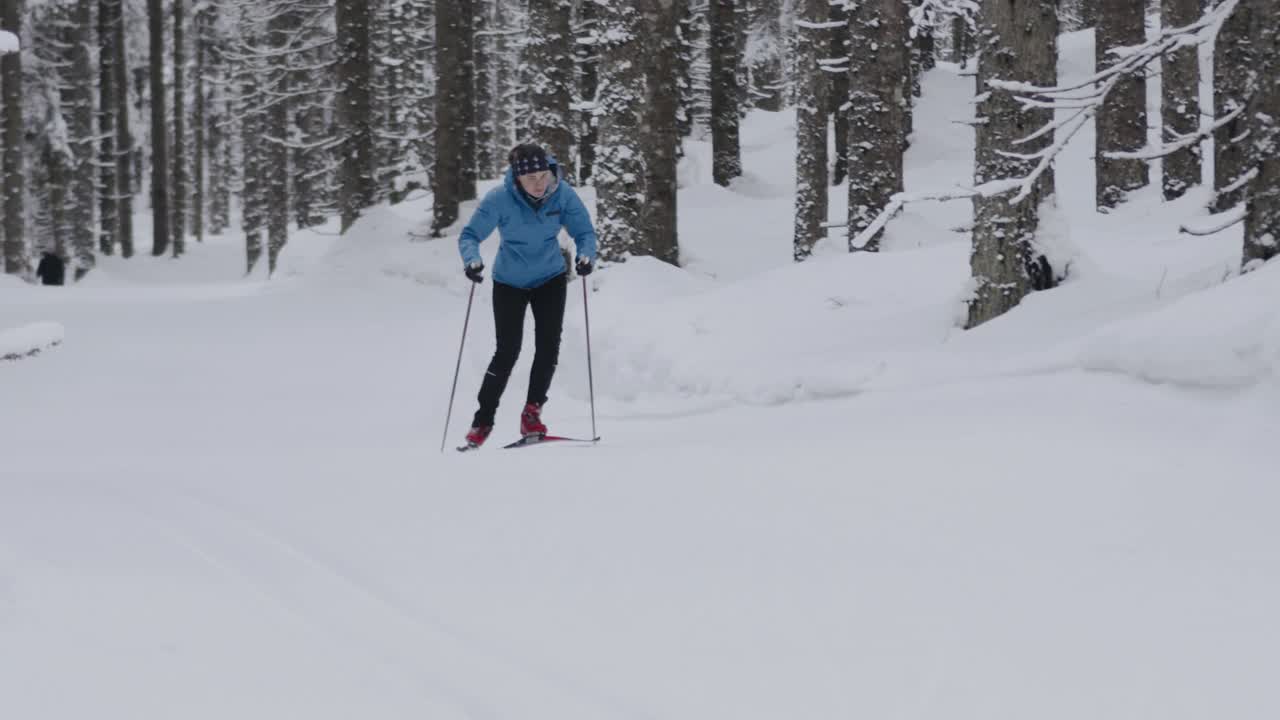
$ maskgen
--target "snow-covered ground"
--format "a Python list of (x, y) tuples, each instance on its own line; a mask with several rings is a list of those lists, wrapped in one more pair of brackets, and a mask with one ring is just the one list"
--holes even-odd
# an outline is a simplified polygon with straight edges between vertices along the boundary
[[(1213, 238), (1178, 236), (1177, 225), (1202, 213), (1203, 195), (1163, 205), (1156, 186), (1105, 218), (1092, 212), (1091, 136), (1080, 138), (1058, 170), (1059, 208), (1045, 222), (1053, 251), (1072, 262), (1069, 282), (974, 332), (959, 330), (968, 278), (967, 203), (913, 205), (887, 229), (886, 253), (847, 255), (837, 234), (812, 263), (790, 264), (792, 116), (754, 113), (744, 126), (745, 177), (729, 191), (710, 184), (709, 147), (691, 142), (682, 172), (680, 231), (685, 270), (639, 260), (593, 274), (590, 295), (599, 446), (438, 452), (467, 295), (453, 239), (425, 240), (430, 198), (374, 210), (341, 240), (332, 226), (294, 236), (276, 278), (242, 278), (240, 238), (214, 238), (182, 258), (108, 259), (78, 287), (44, 288), (0, 281), (0, 353), (40, 343), (45, 352), (0, 364), (0, 719), (403, 718), (453, 720), (896, 718), (904, 720), (1273, 719), (1280, 713), (1280, 572), (1276, 432), (1280, 410), (1280, 264), (1238, 278), (1239, 230)], [(972, 83), (946, 64), (928, 76), (909, 164), (908, 191), (943, 189), (968, 181), (972, 137), (962, 124)], [(575, 283), (548, 421), (562, 434), (590, 433), (581, 286)], [(487, 283), (476, 295), (449, 444), (460, 442), (493, 341)], [(531, 352), (524, 355), (506, 395), (495, 440), (514, 438)], [(1064, 75), (1089, 72), (1092, 44), (1069, 35)], [(832, 218), (843, 217), (843, 188), (834, 188)]]

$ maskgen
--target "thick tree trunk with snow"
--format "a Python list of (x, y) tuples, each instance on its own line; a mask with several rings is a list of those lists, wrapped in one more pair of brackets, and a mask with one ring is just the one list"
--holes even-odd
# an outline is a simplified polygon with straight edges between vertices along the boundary
[[(1054, 0), (1009, 3), (1005, 0), (984, 0), (980, 15), (977, 42), (983, 49), (979, 57), (976, 141), (975, 186), (996, 180), (1027, 177), (1035, 162), (1001, 154), (1010, 151), (1033, 153), (1052, 144), (1053, 134), (1017, 146), (1013, 143), (1053, 120), (1052, 110), (1024, 108), (1010, 93), (993, 90), (988, 83), (993, 79), (1027, 82), (1046, 87), (1056, 85), (1058, 19)], [(971, 267), (974, 293), (969, 305), (967, 328), (973, 328), (1012, 309), (1031, 291), (1053, 286), (1053, 272), (1035, 245), (1040, 203), (1050, 200), (1053, 185), (1051, 171), (1040, 178), (1036, 191), (1019, 203), (1012, 204), (1010, 194), (974, 198), (974, 223)]]
[[(1214, 49), (1214, 110), (1217, 117), (1221, 118), (1237, 110), (1248, 102), (1249, 69), (1254, 67), (1256, 57), (1251, 38), (1253, 5), (1247, 0), (1243, 0), (1227, 19), (1219, 33)], [(1250, 120), (1242, 114), (1218, 130), (1214, 134), (1215, 172), (1215, 198), (1212, 208), (1216, 213), (1232, 209), (1245, 201), (1248, 183), (1242, 178), (1253, 167), (1250, 158), (1250, 146), (1246, 138)]]
[(339, 158), (341, 232), (346, 232), (363, 210), (373, 204), (376, 193), (375, 151), (372, 125), (370, 8), (367, 0), (338, 0), (336, 5), (337, 91), (336, 105), (338, 131), (340, 135)]
[[(266, 195), (268, 276), (275, 274), (279, 254), (287, 242), (290, 213), (290, 150), (283, 142), (291, 137), (291, 119), (296, 102), (290, 98), (292, 73), (276, 68), (270, 68), (266, 76), (272, 90), (269, 94), (275, 101), (266, 112), (264, 117), (271, 140), (263, 149), (266, 162)], [(297, 32), (299, 24), (296, 7), (277, 8), (268, 23), (268, 46), (276, 51), (291, 45), (293, 34)]]
[[(818, 61), (825, 58), (830, 44), (828, 30), (801, 26), (795, 41), (796, 58), (795, 99), (797, 118), (797, 132), (795, 223), (793, 239), (793, 259), (798, 262), (808, 259), (816, 242), (825, 237), (827, 216), (827, 179), (828, 110), (830, 103), (828, 96), (829, 78), (835, 76), (822, 70)], [(828, 20), (828, 0), (803, 0), (798, 9), (798, 20), (819, 26)]]
[(83, 277), (95, 265), (94, 244), (94, 214), (96, 170), (94, 160), (95, 142), (93, 88), (95, 80), (90, 46), (93, 42), (93, 0), (77, 0), (73, 9), (73, 21), (70, 76), (63, 100), (69, 106), (68, 133), (72, 142), (73, 164), (69, 220), (71, 227), (71, 244), (74, 255), (75, 279)]
[(641, 222), (647, 191), (646, 186), (645, 149), (641, 147), (648, 95), (646, 84), (644, 29), (643, 18), (635, 4), (596, 0), (599, 26), (601, 85), (597, 100), (599, 108), (599, 140), (595, 178), (597, 193), (597, 225), (601, 258), (618, 262), (633, 254), (644, 254), (644, 232)]
[(1250, 136), (1257, 175), (1250, 189), (1246, 216), (1243, 261), (1246, 267), (1280, 255), (1280, 24), (1274, 20), (1280, 17), (1280, 0), (1244, 0), (1251, 6), (1253, 18), (1272, 18), (1271, 22), (1259, 22), (1254, 25), (1252, 39), (1256, 62), (1251, 102), (1248, 113)]
[(150, 49), (149, 59), (151, 136), (151, 188), (153, 231), (152, 256), (166, 255), (172, 239), (168, 174), (169, 168), (166, 111), (166, 92), (164, 73), (165, 42), (164, 37), (165, 16), (163, 0), (147, 0)]
[[(826, 90), (833, 119), (833, 127), (835, 158), (832, 164), (831, 185), (838, 185), (846, 179), (849, 166), (849, 114), (850, 88), (849, 77), (847, 71), (831, 72), (821, 71), (827, 80)], [(838, 59), (847, 57), (849, 33), (842, 25), (825, 31), (830, 36), (830, 52), (823, 59)], [(847, 23), (847, 12), (843, 3), (830, 3), (829, 18), (832, 23)], [(811, 33), (799, 30), (799, 40), (813, 37)], [(796, 64), (797, 71), (804, 66)]]
[[(849, 45), (852, 49), (848, 70), (849, 90), (848, 229), (851, 240), (867, 228), (888, 204), (892, 195), (903, 190), (903, 155), (906, 139), (906, 108), (910, 95), (910, 79), (905, 71), (909, 64), (907, 45), (904, 41), (907, 7), (904, 0), (869, 0), (850, 9), (848, 20)], [(879, 249), (878, 235), (860, 248), (850, 247), (850, 251)]]
[(243, 173), (243, 182), (240, 199), (241, 213), (241, 229), (245, 236), (246, 250), (246, 274), (252, 273), (263, 252), (262, 234), (266, 226), (267, 204), (267, 178), (268, 168), (267, 151), (262, 142), (262, 136), (268, 131), (264, 111), (257, 107), (260, 103), (262, 74), (256, 64), (258, 60), (250, 57), (240, 69), (239, 82), (240, 97), (237, 109), (241, 133)]
[(495, 38), (492, 34), (492, 0), (477, 0), (475, 4), (474, 27), (475, 36), (474, 49), (475, 73), (474, 88), (477, 113), (476, 160), (478, 177), (491, 177), (495, 168), (506, 158), (506, 148), (498, 148), (496, 142), (497, 134), (496, 121), (497, 115)]
[(197, 242), (203, 242), (205, 233), (205, 213), (207, 205), (206, 178), (208, 103), (207, 86), (205, 80), (208, 59), (209, 9), (202, 5), (193, 17), (195, 54), (193, 100), (193, 196), (190, 217), (192, 232)]
[[(1166, 140), (1173, 134), (1185, 135), (1198, 132), (1200, 119), (1199, 88), (1200, 79), (1198, 49), (1194, 46), (1177, 50), (1165, 55), (1162, 60), (1161, 78), (1162, 96), (1162, 117)], [(1196, 144), (1167, 156), (1163, 160), (1163, 194), (1168, 201), (1182, 196), (1191, 187), (1200, 184), (1201, 178), (1200, 146)], [(1162, 0), (1162, 26), (1166, 28), (1186, 26), (1198, 20), (1201, 14), (1201, 0)]]
[[(1096, 203), (1100, 211), (1114, 208), (1123, 202), (1127, 193), (1145, 186), (1150, 182), (1147, 161), (1109, 158), (1104, 153), (1136, 151), (1147, 145), (1146, 80), (1140, 72), (1120, 81), (1108, 96), (1096, 115)], [(1141, 0), (1124, 0), (1101, 3), (1096, 34), (1096, 67), (1100, 71), (1114, 64), (1117, 58), (1111, 51), (1118, 48), (1139, 45), (1145, 42), (1145, 3)]]
[(711, 121), (713, 160), (713, 179), (716, 184), (727, 187), (731, 181), (742, 174), (739, 133), (738, 80), (738, 36), (735, 0), (710, 0)]
[[(115, 37), (113, 45), (117, 54), (116, 59), (112, 66), (114, 92), (111, 96), (115, 103), (114, 123), (115, 139), (115, 174), (118, 194), (117, 217), (121, 255), (127, 259), (134, 255), (133, 221), (133, 195), (135, 191), (135, 177), (141, 180), (142, 172), (140, 168), (135, 172), (133, 164), (135, 156), (140, 156), (140, 149), (135, 147), (130, 118), (128, 96), (128, 57), (123, 2), (116, 2), (111, 5), (113, 16), (111, 29)], [(143, 78), (147, 75), (141, 68), (137, 68), (138, 87), (143, 87)]]
[(574, 139), (571, 105), (574, 77), (571, 19), (572, 3), (567, 0), (530, 0), (528, 41), (525, 50), (525, 63), (529, 70), (529, 137), (555, 155), (570, 178), (576, 176), (576, 164), (570, 154)]
[(677, 126), (679, 99), (677, 60), (679, 53), (679, 39), (677, 29), (682, 13), (681, 3), (674, 0), (641, 0), (645, 36), (650, 38), (645, 55), (647, 95), (644, 120), (645, 180), (646, 199), (643, 207), (642, 224), (646, 238), (640, 251), (673, 265), (679, 265), (679, 252), (677, 229), (677, 154), (680, 137)]
[[(474, 24), (476, 0), (452, 0), (441, 5), (457, 4), (457, 15), (454, 27), (458, 35), (460, 62), (455, 66), (457, 94), (455, 98), (459, 105), (459, 116), (461, 145), (460, 149), (459, 172), (456, 178), (459, 201), (475, 200), (477, 193), (476, 185), (478, 178), (477, 153), (477, 117), (475, 87), (476, 81)], [(437, 66), (442, 71), (448, 66)]]
[(438, 4), (435, 24), (436, 52), (435, 131), (435, 163), (433, 177), (434, 204), (433, 233), (439, 235), (458, 219), (461, 186), (459, 178), (462, 170), (464, 133), (464, 111), (462, 106), (470, 90), (460, 86), (461, 77), (457, 69), (464, 61), (465, 47), (460, 33), (463, 26), (460, 5), (450, 2)]
[(579, 184), (585, 185), (593, 180), (596, 146), (598, 139), (597, 124), (594, 111), (599, 77), (599, 60), (595, 43), (596, 19), (597, 7), (595, 2), (582, 2), (579, 8), (575, 26), (575, 62), (577, 66), (578, 95), (585, 109), (577, 113), (575, 123), (578, 140), (578, 160), (577, 177)]
[[(4, 215), (3, 221), (4, 253), (4, 272), (12, 274), (21, 274), (28, 270), (24, 235), (25, 225), (25, 167), (23, 151), (23, 119), (22, 64), (20, 51), (0, 55), (0, 95), (3, 107), (3, 162), (1, 166)], [(23, 13), (21, 0), (0, 0), (0, 28), (20, 37)]]

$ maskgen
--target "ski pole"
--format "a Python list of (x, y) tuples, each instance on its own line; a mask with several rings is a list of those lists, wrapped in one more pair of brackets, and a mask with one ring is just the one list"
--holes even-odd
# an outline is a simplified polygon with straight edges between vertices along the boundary
[(466, 335), (469, 324), (469, 320), (476, 283), (473, 282), (470, 289), (461, 341), (455, 371), (442, 438), (441, 449), (442, 454), (446, 446), (448, 429), (455, 396), (463, 350)]
[(590, 331), (588, 305), (588, 293), (586, 277), (584, 275), (582, 282), (584, 301), (583, 305), (584, 311), (584, 320), (586, 335), (586, 342), (588, 369), (589, 387), (589, 393), (591, 410), (592, 430), (592, 439), (598, 438), (596, 430), (596, 423), (594, 399), (594, 388), (591, 355)]

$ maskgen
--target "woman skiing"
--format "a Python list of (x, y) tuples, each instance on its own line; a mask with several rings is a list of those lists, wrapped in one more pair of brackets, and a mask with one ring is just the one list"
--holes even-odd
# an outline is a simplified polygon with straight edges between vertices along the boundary
[(478, 247), (497, 227), (501, 241), (493, 269), (493, 306), (497, 346), (478, 394), (479, 405), (466, 439), (468, 449), (481, 446), (491, 433), (499, 402), (521, 349), (526, 308), (532, 308), (535, 324), (535, 349), (525, 406), (521, 414), (520, 431), (522, 436), (547, 434), (541, 415), (557, 362), (567, 296), (567, 269), (557, 237), (563, 226), (575, 241), (577, 275), (586, 276), (592, 271), (596, 250), (596, 236), (588, 212), (575, 191), (562, 177), (562, 168), (540, 146), (525, 143), (512, 149), (503, 184), (487, 192), (458, 238), (466, 276), (475, 283), (482, 283), (484, 266)]

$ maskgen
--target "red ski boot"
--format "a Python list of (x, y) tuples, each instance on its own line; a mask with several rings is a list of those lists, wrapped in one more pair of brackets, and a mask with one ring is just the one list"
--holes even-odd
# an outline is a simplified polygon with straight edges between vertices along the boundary
[(542, 437), (547, 434), (547, 426), (540, 420), (541, 405), (536, 403), (528, 403), (522, 412), (521, 417), (520, 430), (523, 437), (535, 436)]
[(486, 440), (492, 431), (492, 426), (473, 426), (466, 435), (466, 445), (459, 450), (466, 450), (479, 448)]

